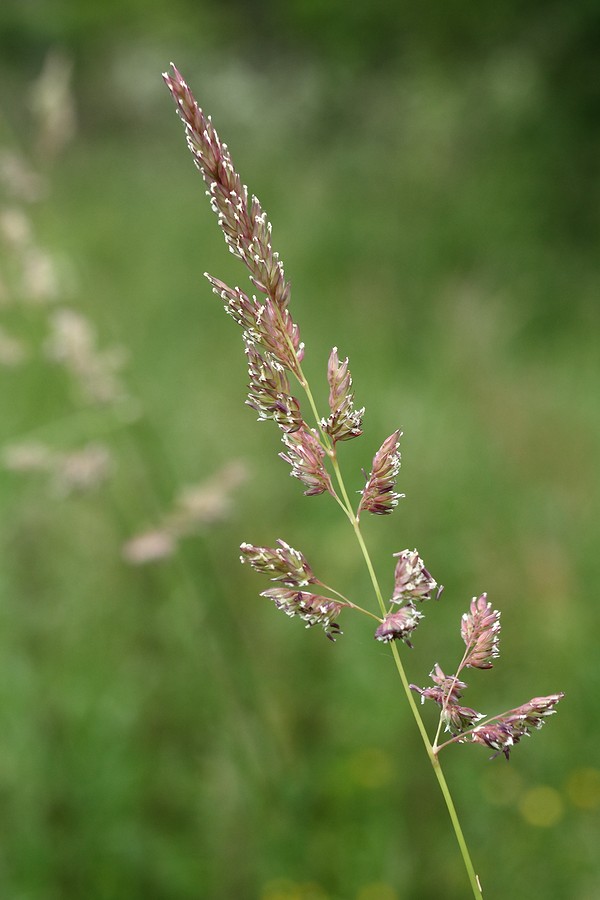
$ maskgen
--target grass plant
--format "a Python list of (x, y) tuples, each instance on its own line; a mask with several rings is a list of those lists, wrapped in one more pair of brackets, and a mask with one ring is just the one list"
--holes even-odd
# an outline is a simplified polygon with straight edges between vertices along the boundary
[[(348, 522), (369, 575), (374, 598), (372, 610), (323, 582), (314, 572), (305, 555), (280, 538), (276, 547), (241, 544), (241, 560), (274, 583), (261, 594), (287, 615), (304, 621), (307, 627), (320, 626), (333, 644), (342, 632), (338, 620), (358, 613), (377, 621), (374, 639), (388, 646), (408, 704), (446, 804), (473, 896), (483, 897), (482, 889), (439, 758), (442, 751), (456, 744), (479, 744), (508, 759), (514, 746), (544, 724), (564, 695), (559, 692), (535, 698), (500, 714), (487, 716), (460, 703), (467, 684), (461, 679), (466, 669), (489, 670), (498, 656), (500, 615), (483, 593), (473, 598), (461, 621), (460, 632), (465, 648), (453, 674), (447, 675), (437, 662), (431, 672), (432, 686), (422, 688), (409, 682), (400, 648), (413, 645), (414, 634), (423, 619), (423, 604), (441, 597), (441, 587), (425, 565), (418, 551), (407, 548), (396, 553), (391, 597), (383, 590), (360, 524), (365, 515), (386, 516), (394, 512), (403, 496), (396, 490), (400, 467), (400, 429), (393, 430), (376, 452), (355, 503), (340, 464), (340, 450), (346, 442), (360, 438), (365, 409), (356, 407), (348, 359), (340, 359), (337, 347), (332, 348), (327, 365), (328, 411), (322, 416), (303, 367), (305, 347), (290, 309), (291, 288), (278, 253), (272, 249), (270, 223), (257, 198), (249, 195), (211, 121), (201, 109), (176, 67), (164, 77), (185, 127), (187, 141), (230, 252), (246, 266), (256, 296), (208, 275), (211, 286), (242, 331), (249, 376), (248, 405), (257, 412), (259, 420), (273, 420), (280, 430), (284, 448), (280, 456), (291, 468), (290, 474), (302, 483), (306, 496), (329, 495)], [(427, 732), (415, 694), (438, 705), (439, 716), (433, 739)]]

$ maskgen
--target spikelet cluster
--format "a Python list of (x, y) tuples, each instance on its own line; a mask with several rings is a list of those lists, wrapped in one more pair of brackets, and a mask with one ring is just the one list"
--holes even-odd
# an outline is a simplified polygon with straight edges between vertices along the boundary
[(492, 668), (492, 663), (499, 655), (500, 613), (492, 607), (485, 593), (472, 599), (469, 609), (461, 619), (461, 636), (465, 644), (465, 652), (455, 675), (446, 676), (437, 662), (430, 675), (434, 686), (422, 688), (412, 684), (410, 688), (420, 695), (421, 701), (432, 700), (440, 707), (441, 721), (456, 743), (475, 743), (486, 746), (509, 758), (510, 751), (524, 736), (541, 727), (547, 717), (555, 712), (556, 705), (565, 694), (560, 693), (534, 698), (522, 706), (481, 722), (486, 716), (474, 709), (461, 705), (460, 700), (468, 685), (458, 677), (465, 668), (472, 668), (486, 670)]

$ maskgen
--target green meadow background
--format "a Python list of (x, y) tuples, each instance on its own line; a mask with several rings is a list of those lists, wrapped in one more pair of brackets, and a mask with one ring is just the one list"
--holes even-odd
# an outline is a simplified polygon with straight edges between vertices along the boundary
[[(323, 409), (328, 353), (335, 344), (350, 360), (358, 404), (366, 407), (364, 436), (339, 452), (353, 491), (385, 436), (402, 427), (401, 504), (392, 517), (365, 521), (365, 535), (386, 592), (392, 588), (394, 551), (416, 547), (445, 590), (440, 604), (429, 604), (413, 650), (401, 648), (411, 680), (423, 686), (435, 661), (451, 672), (462, 654), (458, 623), (472, 596), (485, 591), (502, 613), (501, 656), (492, 672), (471, 672), (466, 702), (492, 715), (537, 695), (566, 691), (559, 713), (505, 762), (474, 746), (450, 748), (442, 759), (487, 898), (591, 900), (600, 896), (599, 450), (599, 279), (600, 9), (597, 3), (506, 3), (476, 9), (462, 0), (441, 3), (254, 2), (3, 0), (0, 10), (1, 191), (0, 324), (6, 343), (0, 373), (0, 897), (15, 900), (459, 900), (470, 892), (445, 809), (386, 648), (374, 642), (367, 618), (345, 616), (335, 646), (257, 596), (268, 584), (237, 561), (240, 541), (271, 545), (279, 536), (304, 552), (321, 578), (365, 606), (374, 602), (351, 532), (333, 501), (306, 497), (281, 460), (278, 433), (244, 406), (246, 375), (240, 335), (203, 278), (203, 271), (244, 287), (244, 267), (227, 252), (160, 75), (173, 58), (226, 141), (243, 179), (262, 200), (293, 287), (292, 310), (306, 344), (306, 370)], [(109, 403), (87, 403), (65, 366), (47, 358), (48, 336), (56, 310), (75, 310), (94, 326), (99, 348), (124, 347), (123, 395)], [(182, 487), (208, 483), (233, 464), (247, 475), (231, 484), (230, 503), (188, 533), (165, 560), (133, 566), (122, 553), (127, 540), (162, 524)], [(108, 476), (90, 490), (71, 490), (48, 472), (18, 471), (13, 448), (34, 442), (56, 456), (93, 443), (111, 455)], [(40, 138), (39, 79), (50, 57), (72, 73), (56, 144)], [(24, 217), (54, 276), (51, 296), (32, 303), (10, 223)], [(23, 197), (9, 160), (25, 164), (36, 189)], [(423, 710), (434, 731), (435, 709)]]

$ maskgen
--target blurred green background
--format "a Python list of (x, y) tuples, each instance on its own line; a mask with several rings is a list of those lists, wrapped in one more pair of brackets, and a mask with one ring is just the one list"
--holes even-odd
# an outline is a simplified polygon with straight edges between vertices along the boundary
[(385, 648), (374, 643), (368, 620), (346, 616), (335, 646), (256, 596), (268, 585), (236, 561), (241, 540), (270, 545), (280, 536), (304, 551), (321, 578), (366, 605), (373, 601), (348, 525), (326, 497), (305, 499), (278, 457), (278, 435), (243, 406), (246, 377), (240, 337), (202, 277), (203, 272), (244, 285), (243, 267), (227, 253), (160, 75), (173, 58), (228, 143), (242, 177), (267, 208), (293, 290), (292, 310), (307, 345), (306, 368), (323, 407), (327, 356), (333, 344), (350, 357), (358, 403), (367, 407), (364, 437), (341, 448), (353, 490), (384, 437), (402, 427), (401, 505), (392, 518), (365, 522), (366, 536), (386, 591), (392, 588), (393, 552), (415, 545), (446, 590), (441, 604), (430, 605), (411, 652), (403, 648), (410, 679), (422, 685), (436, 659), (449, 672), (462, 654), (458, 623), (472, 596), (486, 590), (503, 615), (502, 655), (492, 673), (474, 672), (466, 702), (490, 714), (561, 689), (567, 696), (545, 730), (517, 748), (509, 764), (477, 747), (450, 748), (444, 766), (487, 897), (596, 899), (600, 894), (599, 538), (598, 295), (600, 84), (600, 8), (597, 3), (504, 3), (476, 9), (462, 0), (429, 3), (255, 2), (3, 0), (0, 10), (0, 317), (2, 500), (0, 587), (0, 896), (6, 900), (244, 898), (264, 900), (409, 900), (470, 896), (446, 812)]

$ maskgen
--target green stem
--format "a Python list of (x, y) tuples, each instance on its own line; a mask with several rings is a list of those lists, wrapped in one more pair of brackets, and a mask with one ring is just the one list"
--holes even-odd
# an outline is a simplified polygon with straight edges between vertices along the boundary
[(431, 758), (432, 765), (446, 804), (469, 879), (475, 900), (481, 900), (483, 895), (479, 879), (475, 871), (453, 801), (452, 797), (439, 762), (437, 755), (432, 755)]
[(386, 615), (386, 608), (375, 572), (372, 563), (370, 556), (362, 535), (357, 518), (353, 518), (352, 525), (367, 567), (378, 602), (384, 619)]

